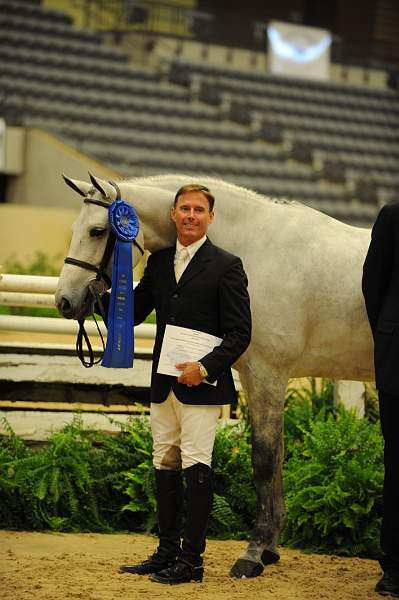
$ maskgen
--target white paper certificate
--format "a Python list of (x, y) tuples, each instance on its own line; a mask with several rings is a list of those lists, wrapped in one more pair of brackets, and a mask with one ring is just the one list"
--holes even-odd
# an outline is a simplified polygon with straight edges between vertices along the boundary
[(222, 343), (222, 338), (196, 330), (167, 324), (165, 330), (157, 372), (161, 374), (176, 376), (180, 375), (181, 371), (176, 368), (175, 364), (186, 362), (193, 362), (199, 360)]

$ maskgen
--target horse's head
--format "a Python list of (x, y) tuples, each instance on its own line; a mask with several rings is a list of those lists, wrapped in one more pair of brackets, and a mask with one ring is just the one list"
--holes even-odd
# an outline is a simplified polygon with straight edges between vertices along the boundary
[[(112, 252), (113, 248), (109, 242), (111, 228), (108, 219), (108, 208), (118, 196), (118, 187), (114, 184), (101, 180), (90, 175), (91, 183), (74, 180), (64, 177), (65, 182), (76, 192), (84, 198), (84, 203), (79, 215), (73, 225), (72, 232), (72, 238), (66, 262), (61, 272), (55, 296), (56, 304), (59, 311), (64, 317), (72, 319), (83, 319), (93, 312), (95, 298), (92, 292), (94, 284), (96, 289), (102, 291), (110, 287), (112, 272)], [(142, 255), (137, 249), (133, 254), (133, 266), (137, 265)], [(144, 243), (141, 225), (137, 238), (138, 245), (143, 249)]]

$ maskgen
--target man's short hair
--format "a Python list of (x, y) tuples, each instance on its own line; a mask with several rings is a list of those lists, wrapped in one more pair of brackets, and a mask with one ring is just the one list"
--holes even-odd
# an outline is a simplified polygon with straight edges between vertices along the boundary
[(181, 187), (177, 192), (175, 196), (173, 206), (176, 207), (177, 201), (180, 196), (186, 193), (191, 192), (200, 192), (204, 194), (208, 201), (209, 205), (209, 211), (212, 212), (214, 207), (215, 199), (211, 192), (206, 186), (198, 184), (189, 184)]

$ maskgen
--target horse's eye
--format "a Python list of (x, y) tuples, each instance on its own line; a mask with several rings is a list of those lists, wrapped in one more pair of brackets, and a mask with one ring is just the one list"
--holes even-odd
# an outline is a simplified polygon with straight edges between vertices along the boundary
[(103, 235), (105, 233), (106, 229), (99, 227), (95, 227), (90, 230), (90, 237), (99, 237)]

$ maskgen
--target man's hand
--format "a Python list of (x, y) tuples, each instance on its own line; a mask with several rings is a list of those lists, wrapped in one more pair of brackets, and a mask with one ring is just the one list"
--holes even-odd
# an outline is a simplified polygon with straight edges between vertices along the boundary
[(204, 379), (200, 372), (198, 362), (187, 362), (183, 363), (179, 363), (174, 366), (183, 372), (181, 374), (178, 378), (178, 382), (179, 382), (188, 386), (196, 386), (200, 384)]

